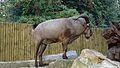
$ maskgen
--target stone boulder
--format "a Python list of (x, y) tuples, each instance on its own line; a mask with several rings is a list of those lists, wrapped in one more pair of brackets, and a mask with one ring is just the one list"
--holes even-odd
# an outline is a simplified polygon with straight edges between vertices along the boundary
[[(60, 54), (55, 54), (51, 55), (43, 56), (43, 59), (44, 63), (48, 63), (47, 64), (54, 61), (58, 60), (62, 60), (63, 58), (62, 57), (63, 53), (58, 53)], [(67, 55), (68, 59), (74, 59), (78, 57), (78, 55), (76, 51), (70, 50), (72, 51), (68, 51), (66, 55)]]
[[(78, 56), (76, 52), (77, 51), (69, 51), (67, 52), (68, 60), (67, 60), (62, 59), (62, 57), (63, 53), (55, 54), (51, 55), (43, 56), (43, 59), (44, 63), (48, 63), (49, 64), (50, 62), (50, 67), (53, 68), (51, 67), (55, 68), (56, 68), (56, 65), (59, 64), (57, 68), (62, 68), (59, 66), (63, 65), (62, 66), (68, 65), (67, 66), (72, 65), (73, 59), (77, 58)], [(0, 62), (0, 68), (37, 68), (33, 65), (35, 64), (35, 60), (27, 60), (25, 61), (20, 61), (6, 62)], [(40, 68), (48, 68), (48, 65), (43, 67), (37, 67)], [(55, 61), (55, 64), (52, 64), (54, 63)], [(52, 65), (53, 66), (51, 66), (51, 65)], [(71, 67), (72, 66), (70, 66), (70, 67)], [(52, 62), (52, 63), (51, 63), (51, 62)]]
[(106, 56), (104, 56), (104, 55), (100, 53), (95, 50), (89, 49), (83, 49), (81, 52), (80, 57), (76, 58), (73, 63), (71, 68), (120, 68), (120, 63), (115, 61), (111, 61), (110, 59), (106, 58)]
[(67, 54), (68, 59), (62, 59), (62, 57), (63, 53), (58, 54), (54, 55), (49, 55), (43, 58), (47, 59), (45, 60), (44, 61), (48, 60), (47, 61), (51, 60), (54, 61), (50, 63), (48, 67), (49, 68), (71, 68), (73, 62), (78, 56), (76, 51), (68, 51)]
[(66, 60), (64, 59), (60, 60), (56, 60), (56, 61), (49, 64), (48, 68), (71, 68), (72, 65), (74, 61), (75, 60), (67, 59)]
[[(62, 59), (62, 55), (63, 53), (53, 55), (43, 56), (43, 58), (45, 62), (49, 62), (49, 65), (42, 67), (37, 67), (40, 68), (120, 68), (120, 62), (112, 61), (102, 54), (96, 51), (97, 50), (87, 49), (83, 49), (81, 52), (80, 56), (78, 57), (77, 53), (75, 52), (77, 51), (68, 51), (67, 53), (68, 59)], [(34, 60), (26, 60), (28, 61), (23, 61), (7, 62), (0, 62), (0, 68), (35, 68), (34, 65)]]

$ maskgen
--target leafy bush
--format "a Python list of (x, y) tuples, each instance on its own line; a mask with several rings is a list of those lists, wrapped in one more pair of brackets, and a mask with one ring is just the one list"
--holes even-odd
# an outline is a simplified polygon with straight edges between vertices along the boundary
[[(22, 0), (17, 2), (16, 2), (11, 5), (11, 7), (9, 7), (10, 15), (11, 13), (10, 17), (11, 21), (16, 21), (20, 23), (39, 23), (47, 20), (54, 19), (58, 18), (67, 17), (78, 15), (79, 15), (78, 11), (75, 9), (70, 9), (65, 6), (66, 5), (61, 4), (61, 2), (57, 3), (54, 2), (54, 5), (51, 1), (50, 5), (47, 1), (41, 1), (41, 0), (37, 2), (36, 1), (34, 2), (32, 1)], [(49, 5), (46, 5), (47, 4)]]
[(67, 9), (62, 11), (56, 12), (51, 12), (45, 13), (40, 16), (21, 16), (17, 21), (17, 22), (22, 23), (30, 23), (28, 24), (36, 23), (40, 23), (47, 20), (60, 18), (73, 16), (78, 15), (80, 14), (74, 9)]
[[(26, 23), (39, 23), (47, 20), (59, 18), (74, 16), (79, 15), (82, 13), (85, 13), (89, 15), (90, 16), (91, 24), (92, 27), (108, 27), (109, 25), (108, 21), (115, 21), (119, 22), (120, 20), (120, 1), (118, 0), (14, 0), (14, 2), (10, 2), (11, 0), (7, 3), (2, 3), (4, 4), (1, 4), (6, 6), (5, 10), (3, 7), (1, 12), (0, 14), (1, 18), (0, 22), (1, 21), (4, 21), (5, 18), (6, 20), (7, 18), (7, 21), (15, 22)], [(3, 17), (3, 14), (7, 15)], [(4, 18), (3, 20), (2, 20), (2, 18)]]
[(5, 18), (0, 18), (0, 22), (5, 22), (6, 21)]
[(37, 16), (31, 16), (33, 17), (25, 16), (21, 16), (17, 21), (17, 22), (22, 23), (29, 23), (29, 24), (38, 22), (40, 18)]
[(75, 9), (80, 13), (88, 13), (86, 14), (90, 15), (92, 22), (93, 23), (91, 23), (93, 27), (106, 27), (110, 24), (107, 22), (115, 20), (113, 21), (120, 21), (120, 11), (119, 13), (120, 9), (120, 1), (118, 0), (63, 0), (63, 2), (61, 2), (69, 8)]

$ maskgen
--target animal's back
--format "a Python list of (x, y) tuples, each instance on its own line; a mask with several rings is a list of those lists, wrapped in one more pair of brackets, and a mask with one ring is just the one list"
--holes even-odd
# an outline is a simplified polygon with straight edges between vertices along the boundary
[(43, 22), (38, 25), (33, 31), (34, 37), (38, 38), (39, 40), (39, 38), (46, 39), (54, 39), (63, 38), (61, 40), (66, 37), (68, 37), (74, 34), (74, 35), (78, 35), (83, 32), (83, 26), (82, 26), (85, 22), (86, 21), (82, 18), (81, 18), (77, 21), (73, 20), (70, 18), (62, 18), (58, 19), (54, 19)]
[(34, 32), (38, 32), (35, 34), (40, 34), (38, 35), (44, 38), (57, 38), (61, 33), (65, 31), (67, 27), (65, 26), (70, 24), (70, 22), (66, 19), (68, 18), (61, 18), (59, 19), (55, 19), (46, 21), (40, 24), (35, 28)]

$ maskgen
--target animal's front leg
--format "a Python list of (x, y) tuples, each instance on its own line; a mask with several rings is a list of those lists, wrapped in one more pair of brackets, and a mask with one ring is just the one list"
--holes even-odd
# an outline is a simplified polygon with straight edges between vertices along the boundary
[(42, 55), (45, 50), (47, 45), (45, 44), (43, 45), (41, 45), (39, 53), (39, 66), (43, 66)]
[(65, 43), (62, 43), (64, 53), (62, 57), (64, 59), (68, 59), (67, 55), (66, 57), (67, 49), (68, 49), (67, 46), (69, 44)]

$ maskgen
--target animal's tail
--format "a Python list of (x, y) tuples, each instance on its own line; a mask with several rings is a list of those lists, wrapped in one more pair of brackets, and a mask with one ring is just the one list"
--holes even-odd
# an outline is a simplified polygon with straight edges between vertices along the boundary
[(35, 29), (38, 25), (40, 23), (36, 23), (32, 25), (32, 28)]

